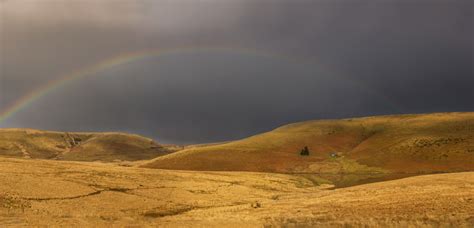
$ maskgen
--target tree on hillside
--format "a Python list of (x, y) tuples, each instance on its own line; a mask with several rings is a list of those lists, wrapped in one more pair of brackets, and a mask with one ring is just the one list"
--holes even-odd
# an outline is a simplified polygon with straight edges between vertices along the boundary
[(300, 155), (303, 156), (309, 156), (309, 150), (307, 146), (306, 146), (301, 150)]

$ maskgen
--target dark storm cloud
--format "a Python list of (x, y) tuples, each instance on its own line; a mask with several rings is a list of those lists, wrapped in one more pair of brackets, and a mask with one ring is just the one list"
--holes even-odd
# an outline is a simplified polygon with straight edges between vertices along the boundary
[(474, 84), (473, 55), (473, 1), (304, 1), (150, 1), (74, 1), (62, 2), (46, 1), (15, 1), (1, 2), (1, 41), (0, 110), (33, 88), (44, 83), (118, 53), (146, 49), (170, 49), (187, 46), (199, 47), (216, 46), (256, 49), (289, 57), (291, 61), (283, 58), (224, 52), (193, 52), (152, 58), (107, 70), (96, 77), (63, 88), (43, 98), (4, 123), (1, 127), (26, 127), (65, 130), (114, 130), (141, 133), (164, 141), (186, 143), (235, 139), (270, 129), (285, 123), (309, 119), (330, 118), (398, 113), (449, 111), (473, 111), (474, 90), (470, 88)]

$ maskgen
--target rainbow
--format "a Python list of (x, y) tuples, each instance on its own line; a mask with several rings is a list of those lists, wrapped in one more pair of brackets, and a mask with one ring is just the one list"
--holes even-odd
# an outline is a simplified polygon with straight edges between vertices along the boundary
[[(0, 113), (0, 124), (20, 111), (31, 105), (31, 104), (59, 88), (73, 83), (74, 82), (96, 74), (102, 71), (124, 64), (138, 61), (148, 57), (159, 56), (174, 54), (184, 53), (192, 51), (227, 51), (253, 55), (283, 59), (287, 61), (301, 64), (305, 63), (314, 64), (314, 61), (298, 59), (274, 53), (254, 49), (238, 48), (214, 47), (186, 47), (188, 48), (183, 48), (163, 50), (148, 50), (124, 53), (106, 59), (97, 63), (69, 73), (59, 77), (55, 80), (52, 80), (45, 84), (33, 90), (15, 101), (1, 112)], [(381, 94), (376, 94), (379, 96), (387, 100), (391, 100)], [(358, 82), (352, 81), (361, 86), (367, 87)], [(396, 102), (389, 102), (393, 107)], [(352, 80), (345, 78), (345, 80)]]
[(54, 91), (58, 88), (65, 86), (79, 80), (96, 74), (107, 69), (124, 64), (138, 61), (145, 58), (149, 57), (183, 53), (194, 51), (226, 51), (270, 57), (289, 60), (287, 61), (295, 61), (288, 57), (269, 52), (265, 52), (254, 49), (215, 47), (208, 47), (204, 48), (188, 47), (190, 48), (185, 48), (162, 50), (149, 50), (123, 53), (104, 60), (97, 63), (69, 73), (38, 87), (15, 101), (1, 112), (0, 113), (0, 124), (20, 111), (29, 106), (36, 101)]

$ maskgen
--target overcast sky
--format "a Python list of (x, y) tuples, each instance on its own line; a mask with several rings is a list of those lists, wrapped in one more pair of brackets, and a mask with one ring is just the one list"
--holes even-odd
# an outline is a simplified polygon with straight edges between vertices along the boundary
[(160, 142), (189, 144), (237, 139), (272, 129), (287, 123), (312, 119), (349, 117), (388, 114), (461, 111), (474, 111), (474, 43), (473, 0), (372, 0), (368, 1), (348, 0), (179, 0), (0, 0), (0, 113), (30, 91), (67, 74), (87, 67), (119, 54), (147, 50), (162, 50), (185, 49), (184, 51), (149, 57), (101, 71), (92, 76), (64, 86), (37, 100), (0, 124), (0, 127), (21, 127), (67, 131), (123, 131), (137, 133), (154, 138)]

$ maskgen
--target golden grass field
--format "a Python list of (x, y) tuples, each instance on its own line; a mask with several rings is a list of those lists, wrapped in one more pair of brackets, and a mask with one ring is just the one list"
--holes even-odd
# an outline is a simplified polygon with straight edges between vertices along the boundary
[(231, 227), (294, 226), (307, 227), (316, 226), (321, 227), (350, 225), (355, 226), (403, 227), (414, 226), (472, 227), (474, 223), (474, 172), (429, 175), (331, 190), (329, 185), (321, 185), (302, 177), (280, 174), (241, 172), (208, 172), (159, 170), (117, 166), (113, 164), (0, 158), (0, 225), (5, 226), (55, 226), (59, 227), (110, 226), (217, 227)]
[[(42, 131), (27, 129), (0, 129), (0, 227), (195, 227), (474, 227), (474, 113), (441, 113), (443, 114), (388, 116), (338, 120), (311, 121), (287, 125), (263, 134), (232, 142), (184, 146), (163, 145), (142, 136), (120, 133), (71, 133)], [(302, 156), (298, 153), (305, 145), (310, 148), (310, 156)]]

